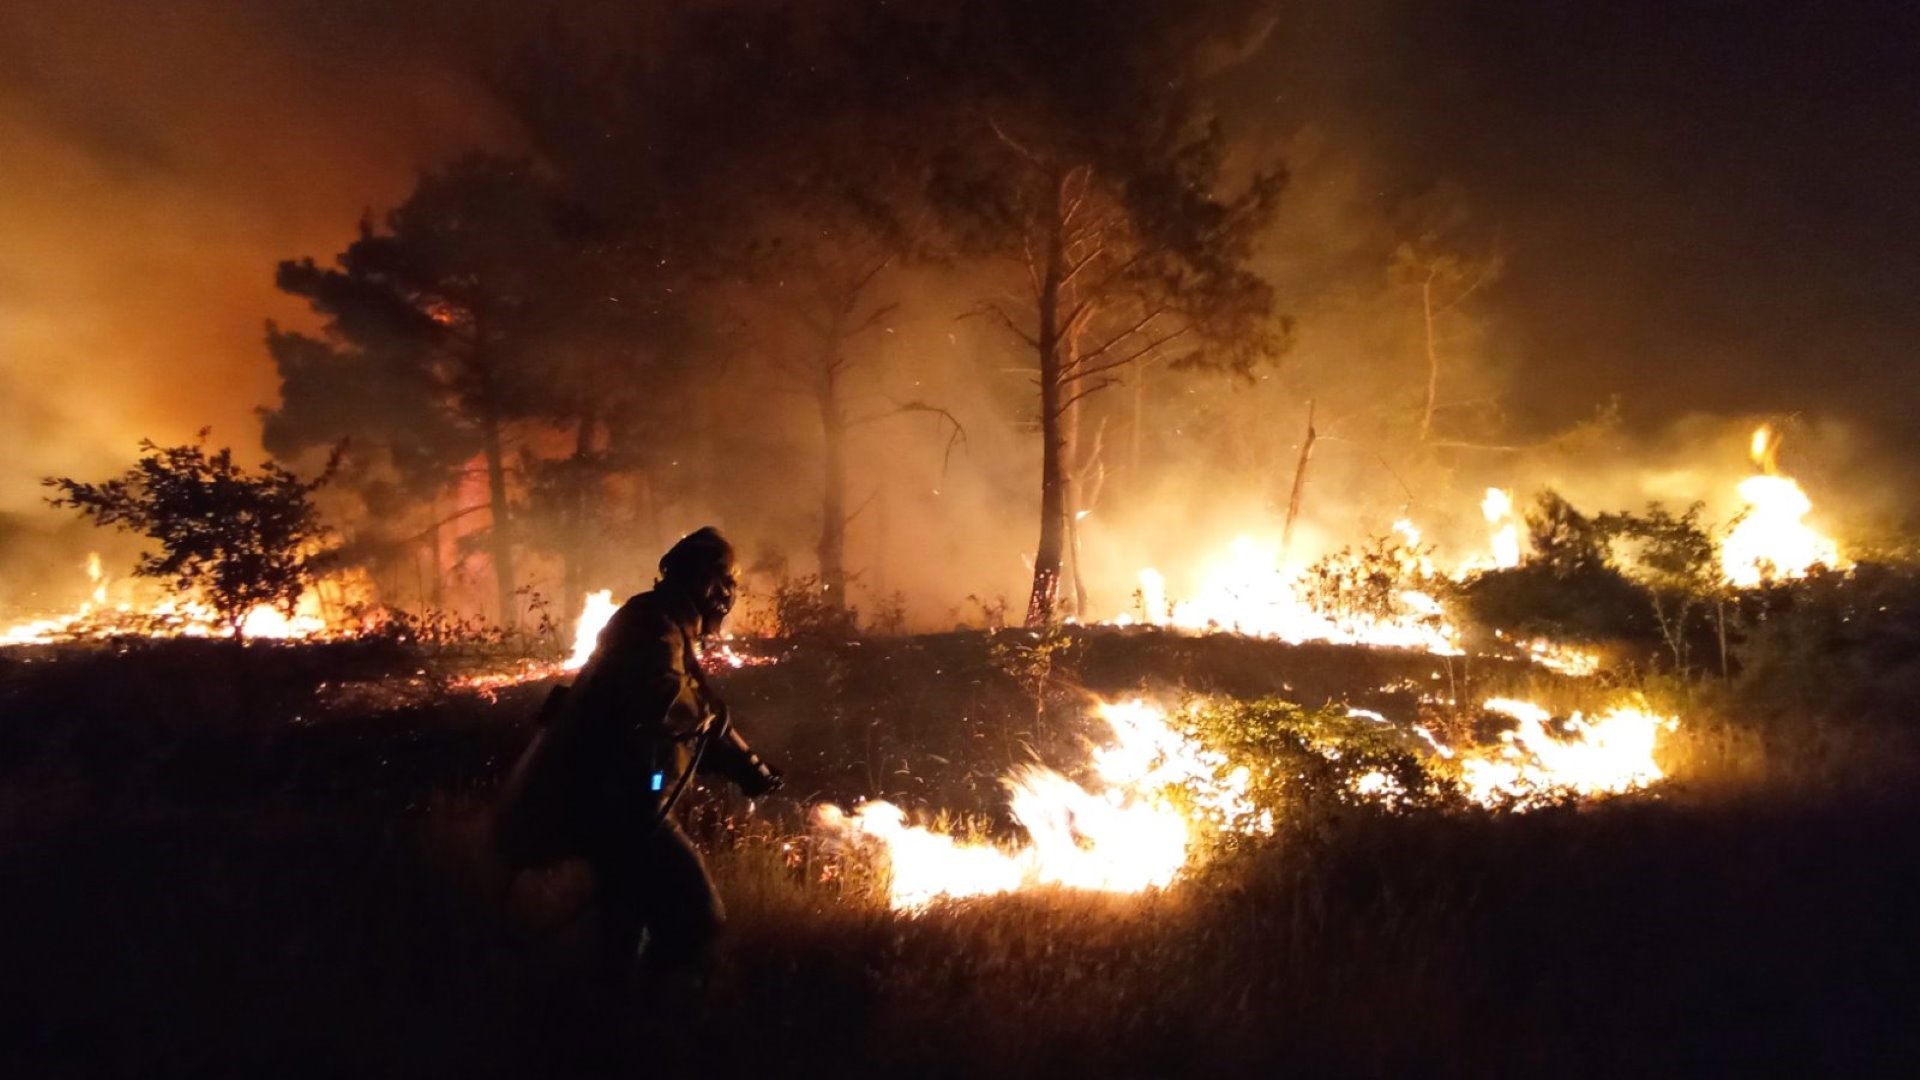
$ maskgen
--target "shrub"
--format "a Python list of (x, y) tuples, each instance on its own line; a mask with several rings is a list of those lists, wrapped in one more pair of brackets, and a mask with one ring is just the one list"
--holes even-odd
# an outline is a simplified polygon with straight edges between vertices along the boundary
[(338, 452), (319, 478), (307, 482), (271, 461), (254, 474), (234, 464), (230, 448), (208, 453), (204, 427), (194, 444), (164, 448), (147, 439), (139, 444), (144, 456), (122, 476), (97, 483), (48, 476), (42, 483), (60, 493), (47, 499), (54, 507), (73, 509), (97, 523), (144, 535), (158, 544), (159, 552), (142, 552), (134, 574), (168, 580), (181, 592), (199, 592), (237, 635), (249, 611), (269, 604), (290, 614), (302, 593), (331, 560), (323, 546), (328, 534), (310, 497), (336, 472)]
[[(1347, 713), (1341, 706), (1312, 710), (1271, 697), (1248, 701), (1221, 699), (1202, 702), (1190, 714), (1191, 729), (1204, 744), (1225, 754), (1232, 766), (1249, 769), (1249, 798), (1280, 821), (1312, 822), (1332, 811), (1385, 804), (1397, 809), (1449, 807), (1460, 803), (1457, 785), (1430, 765), (1430, 757), (1416, 737), (1394, 725)], [(1391, 799), (1362, 793), (1385, 783)]]

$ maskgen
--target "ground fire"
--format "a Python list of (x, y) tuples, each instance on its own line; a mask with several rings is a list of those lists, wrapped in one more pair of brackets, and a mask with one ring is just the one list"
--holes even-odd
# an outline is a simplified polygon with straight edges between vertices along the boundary
[[(886, 867), (892, 904), (910, 912), (937, 901), (1053, 886), (1125, 893), (1172, 884), (1187, 868), (1207, 831), (1272, 831), (1272, 817), (1255, 814), (1235, 792), (1245, 781), (1245, 767), (1203, 747), (1180, 727), (1179, 712), (1137, 701), (1100, 703), (1093, 713), (1110, 731), (1097, 741), (1082, 784), (1038, 761), (1012, 769), (1002, 781), (1022, 840), (965, 839), (908, 823), (908, 812), (886, 801), (869, 802), (850, 812), (825, 804), (814, 815), (821, 832)], [(1434, 596), (1412, 587), (1393, 594), (1391, 614), (1331, 612), (1312, 603), (1304, 569), (1282, 567), (1279, 547), (1242, 536), (1216, 562), (1184, 576), (1197, 584), (1189, 597), (1169, 597), (1166, 578), (1154, 568), (1139, 572), (1135, 609), (1113, 623), (1183, 633), (1226, 633), (1293, 642), (1317, 641), (1451, 657), (1463, 654), (1462, 637)], [(1535, 703), (1497, 698), (1482, 705), (1515, 725), (1489, 746), (1447, 746), (1417, 728), (1436, 759), (1446, 760), (1472, 801), (1491, 807), (1522, 809), (1565, 798), (1598, 798), (1658, 784), (1657, 741), (1681, 723), (1628, 702), (1557, 720)], [(1795, 481), (1776, 472), (1774, 434), (1763, 426), (1753, 438), (1753, 459), (1760, 472), (1738, 487), (1746, 506), (1723, 541), (1725, 575), (1736, 587), (1798, 576), (1817, 565), (1840, 566), (1837, 547), (1803, 523), (1812, 505)], [(189, 599), (117, 600), (96, 554), (87, 563), (90, 597), (74, 612), (19, 622), (4, 630), (5, 645), (28, 645), (129, 635), (217, 637), (229, 632), (208, 608)], [(1488, 551), (1464, 554), (1455, 570), (1438, 569), (1412, 522), (1396, 521), (1392, 569), (1410, 580), (1458, 580), (1487, 566), (1510, 569), (1525, 560), (1513, 503), (1504, 490), (1489, 488), (1480, 508), (1491, 532)], [(456, 678), (452, 688), (486, 694), (536, 681), (565, 678), (584, 664), (616, 603), (610, 590), (588, 593), (561, 660), (521, 662)], [(364, 625), (327, 624), (310, 602), (294, 619), (264, 605), (246, 618), (240, 633), (248, 639), (319, 641), (367, 632)], [(1495, 637), (1534, 664), (1578, 679), (1595, 675), (1600, 660), (1584, 648), (1539, 638), (1514, 639)], [(708, 660), (726, 669), (772, 662), (778, 655), (718, 641)], [(1357, 793), (1390, 806), (1404, 792), (1386, 774), (1369, 774), (1358, 781)]]
[[(814, 811), (815, 823), (828, 837), (880, 862), (893, 908), (914, 913), (934, 903), (1048, 887), (1127, 893), (1169, 886), (1190, 869), (1207, 833), (1268, 834), (1276, 827), (1271, 812), (1259, 810), (1246, 797), (1249, 768), (1199, 744), (1164, 707), (1136, 700), (1099, 703), (1093, 711), (1109, 730), (1092, 751), (1085, 784), (1038, 763), (1017, 768), (1003, 780), (1012, 816), (1027, 835), (1014, 846), (908, 824), (906, 811), (886, 801), (869, 802), (850, 812), (825, 804)], [(1654, 758), (1659, 733), (1676, 731), (1680, 722), (1632, 705), (1617, 706), (1590, 721), (1575, 713), (1555, 730), (1548, 711), (1530, 702), (1502, 699), (1485, 702), (1485, 708), (1520, 721), (1495, 747), (1452, 750), (1421, 729), (1436, 758), (1457, 768), (1469, 799), (1484, 807), (1522, 810), (1568, 799), (1589, 799), (1641, 790), (1664, 778)], [(1390, 775), (1375, 770), (1355, 779), (1354, 794), (1390, 807), (1407, 793)]]
[[(86, 572), (92, 586), (89, 598), (71, 612), (30, 618), (0, 628), (0, 646), (40, 645), (92, 639), (105, 640), (118, 636), (149, 637), (233, 637), (236, 631), (210, 606), (195, 598), (160, 594), (152, 588), (129, 590), (128, 599), (110, 599), (110, 587), (114, 584), (102, 571), (101, 557), (95, 552), (87, 557)], [(250, 610), (241, 621), (237, 636), (249, 639), (291, 641), (320, 640), (354, 632), (345, 626), (328, 624), (315, 597), (308, 597), (292, 615), (265, 603)]]

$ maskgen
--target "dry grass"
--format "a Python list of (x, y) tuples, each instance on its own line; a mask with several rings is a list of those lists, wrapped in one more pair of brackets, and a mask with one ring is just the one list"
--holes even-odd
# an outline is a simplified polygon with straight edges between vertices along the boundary
[[(359, 659), (263, 652), (236, 666), (225, 654), (191, 649), (0, 669), (0, 898), (0, 984), (7, 991), (0, 1064), (6, 1075), (732, 1075), (1571, 1075), (1874, 1072), (1915, 1049), (1908, 982), (1920, 949), (1906, 882), (1920, 878), (1912, 801), (1828, 785), (1778, 789), (1696, 781), (1662, 796), (1516, 817), (1463, 813), (1394, 816), (1341, 806), (1222, 856), (1188, 883), (1139, 899), (1048, 893), (957, 905), (911, 919), (885, 912), (869, 878), (840, 873), (801, 843), (796, 805), (707, 802), (696, 816), (732, 914), (729, 937), (698, 983), (605, 994), (580, 974), (593, 911), (578, 867), (507, 886), (487, 868), (477, 826), (491, 784), (519, 744), (538, 687), (495, 703), (445, 698), (376, 715), (314, 711), (318, 685)], [(841, 663), (840, 690), (820, 701), (794, 667), (735, 684), (802, 788), (839, 798), (881, 775), (870, 754), (932, 780), (884, 780), (877, 791), (934, 804), (971, 772), (990, 774), (1011, 743), (1046, 738), (1017, 689), (994, 680), (979, 640), (901, 642)], [(1258, 692), (1310, 681), (1322, 660), (1378, 688), (1398, 660), (1122, 638), (1117, 657), (1091, 649), (1077, 680), (1110, 691), (1145, 672), (1190, 688)]]

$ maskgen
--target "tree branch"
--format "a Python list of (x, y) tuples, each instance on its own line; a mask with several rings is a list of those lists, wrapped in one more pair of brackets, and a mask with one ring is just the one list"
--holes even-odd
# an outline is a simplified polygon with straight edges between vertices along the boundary
[(844, 337), (855, 337), (872, 328), (899, 308), (899, 302), (892, 302), (876, 308), (854, 328), (845, 332)]
[[(1081, 400), (1099, 391), (1121, 383), (1119, 378), (1111, 376), (1104, 376), (1092, 385), (1081, 389), (1064, 400), (1053, 412), (1053, 419), (1063, 416), (1070, 407)], [(1063, 383), (1078, 381), (1063, 379)]]
[(983, 301), (971, 311), (962, 314), (958, 319), (963, 319), (978, 315), (990, 315), (998, 319), (1007, 329), (1030, 347), (1037, 350), (1040, 346), (1038, 339), (1020, 328), (998, 304), (991, 301)]
[(880, 495), (880, 490), (877, 486), (856, 508), (842, 516), (843, 525), (851, 525), (856, 518)]
[(1445, 304), (1436, 309), (1434, 315), (1443, 314), (1459, 304), (1469, 297), (1490, 279), (1494, 268), (1491, 263), (1482, 263), (1480, 270), (1471, 284)]
[(1036, 167), (1045, 168), (1045, 161), (1035, 152), (1006, 132), (1000, 125), (997, 119), (989, 117), (987, 123), (998, 139), (1021, 157)]
[(426, 540), (437, 530), (475, 512), (491, 509), (491, 503), (483, 502), (457, 511), (429, 526), (420, 532), (402, 539), (400, 543), (412, 543)]
[(1088, 254), (1070, 266), (1062, 277), (1060, 284), (1063, 288), (1069, 286), (1084, 269), (1103, 254), (1106, 249), (1104, 244), (1099, 244)]
[[(1163, 307), (1156, 307), (1131, 326), (1115, 334), (1096, 348), (1076, 358), (1072, 367), (1077, 368), (1095, 359), (1129, 338), (1143, 331), (1167, 310)], [(1081, 310), (1089, 305), (1092, 301), (1086, 301), (1069, 318), (1070, 322), (1079, 316)]]
[(1091, 366), (1077, 365), (1072, 377), (1077, 378), (1104, 373), (1144, 358), (1173, 341), (1185, 336), (1189, 331), (1190, 327), (1183, 327), (1145, 345), (1132, 353)]
[(951, 428), (943, 455), (941, 475), (945, 477), (949, 466), (951, 455), (956, 446), (968, 445), (968, 438), (964, 427), (949, 410), (918, 400), (897, 404), (891, 413), (882, 415), (896, 415), (912, 412), (921, 412), (933, 414), (945, 420)]

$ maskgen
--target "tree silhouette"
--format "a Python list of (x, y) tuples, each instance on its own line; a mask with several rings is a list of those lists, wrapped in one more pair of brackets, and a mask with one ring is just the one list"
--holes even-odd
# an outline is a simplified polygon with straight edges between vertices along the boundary
[(321, 546), (328, 534), (310, 497), (333, 477), (334, 460), (318, 478), (308, 481), (269, 461), (255, 474), (233, 464), (231, 449), (209, 452), (204, 444), (209, 429), (202, 429), (197, 443), (166, 448), (142, 440), (140, 461), (124, 475), (97, 484), (51, 476), (42, 483), (60, 492), (47, 500), (54, 507), (74, 509), (100, 526), (113, 526), (151, 538), (161, 550), (140, 555), (135, 575), (170, 580), (178, 590), (200, 592), (238, 637), (248, 613), (266, 603), (291, 614), (300, 596), (330, 560)]
[[(488, 542), (502, 623), (515, 622), (514, 526), (509, 479), (508, 425), (550, 405), (549, 377), (537, 361), (538, 335), (551, 319), (576, 249), (561, 229), (562, 205), (552, 185), (524, 161), (473, 154), (423, 178), (409, 198), (385, 217), (383, 230), (363, 221), (359, 237), (327, 268), (307, 259), (280, 263), (275, 281), (283, 291), (303, 298), (328, 321), (323, 337), (269, 330), (269, 348), (281, 373), (283, 403), (264, 418), (268, 450), (283, 455), (350, 435), (385, 448), (413, 493), (439, 490), (458, 479), (460, 469), (477, 454), (487, 482)], [(461, 507), (456, 516), (481, 508)]]
[(1269, 219), (1285, 177), (1278, 171), (1257, 172), (1236, 186), (1229, 182), (1223, 130), (1206, 115), (1201, 93), (1206, 66), (1226, 44), (1246, 45), (1249, 5), (1226, 1), (1176, 7), (1144, 1), (968, 4), (936, 38), (952, 50), (943, 76), (956, 88), (951, 141), (933, 173), (936, 200), (966, 251), (1002, 256), (1015, 266), (1017, 284), (979, 308), (1028, 349), (1039, 394), (1038, 425), (1042, 441), (1041, 522), (1026, 622), (1040, 626), (1058, 617), (1063, 563), (1081, 500), (1077, 482), (1091, 461), (1080, 445), (1080, 406), (1088, 397), (1121, 382), (1135, 365), (1154, 360), (1244, 369), (1281, 347), (1268, 284), (1247, 269), (1256, 235)]

